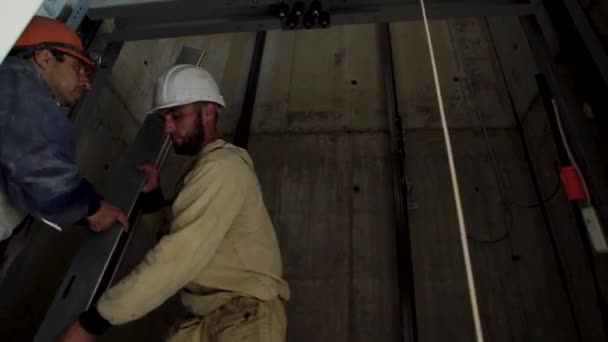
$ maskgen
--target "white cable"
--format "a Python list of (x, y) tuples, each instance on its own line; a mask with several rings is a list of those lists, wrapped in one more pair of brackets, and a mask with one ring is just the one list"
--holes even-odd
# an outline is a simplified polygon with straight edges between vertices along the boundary
[(556, 116), (558, 128), (559, 132), (567, 154), (570, 161), (578, 174), (584, 189), (585, 194), (587, 201), (587, 206), (592, 207), (590, 195), (587, 184), (573, 155), (571, 151), (570, 147), (563, 129), (562, 124), (561, 118), (555, 99), (552, 98), (551, 100), (554, 111)]
[(447, 153), (449, 168), (455, 201), (461, 241), (464, 258), (467, 283), (469, 292), (476, 337), (477, 342), (484, 342), (478, 306), (474, 280), (467, 238), (466, 228), (461, 201), (457, 175), (448, 127), (445, 113), (436, 64), (424, 1), (420, 0), (430, 55), (431, 59), (433, 74), (439, 107), (442, 126)]

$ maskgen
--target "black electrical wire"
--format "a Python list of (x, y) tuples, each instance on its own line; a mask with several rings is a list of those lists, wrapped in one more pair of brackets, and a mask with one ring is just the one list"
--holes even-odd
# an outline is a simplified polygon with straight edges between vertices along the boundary
[[(501, 242), (507, 239), (510, 235), (512, 231), (515, 219), (512, 210), (512, 208), (528, 209), (537, 208), (549, 202), (555, 198), (561, 187), (561, 180), (558, 175), (556, 184), (552, 192), (540, 202), (529, 204), (508, 203), (501, 193), (501, 199), (503, 202), (505, 216), (504, 217), (505, 230), (502, 234), (495, 238), (483, 239), (475, 237), (470, 234), (467, 235), (468, 239), (474, 242), (493, 244)], [(495, 174), (497, 178), (501, 175)]]
[(552, 193), (541, 201), (533, 204), (519, 204), (513, 203), (511, 204), (513, 207), (525, 209), (537, 208), (551, 201), (556, 196), (559, 191), (561, 187), (561, 180), (558, 175), (556, 184)]
[(467, 238), (472, 241), (477, 243), (494, 244), (501, 242), (507, 239), (510, 235), (513, 229), (514, 223), (514, 216), (510, 208), (505, 204), (505, 214), (504, 218), (505, 230), (500, 236), (493, 238), (485, 239), (477, 238), (471, 235), (472, 234), (467, 234)]
[[(505, 216), (504, 217), (505, 230), (502, 234), (495, 238), (483, 239), (475, 237), (470, 234), (466, 235), (468, 239), (474, 242), (479, 243), (495, 244), (503, 241), (507, 239), (510, 235), (513, 229), (515, 219), (512, 211), (512, 207), (516, 208), (527, 209), (537, 208), (549, 202), (554, 199), (558, 192), (561, 187), (561, 180), (558, 176), (556, 185), (550, 195), (549, 195), (540, 202), (535, 203), (531, 204), (525, 204), (507, 203), (505, 198), (501, 196), (503, 203)], [(500, 177), (500, 175), (496, 174), (496, 177)]]

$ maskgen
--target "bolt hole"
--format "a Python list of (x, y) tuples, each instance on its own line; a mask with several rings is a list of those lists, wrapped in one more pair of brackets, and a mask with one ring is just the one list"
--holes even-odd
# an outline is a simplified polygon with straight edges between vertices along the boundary
[(353, 191), (356, 193), (360, 192), (360, 187), (357, 185), (356, 184), (353, 188)]
[(517, 51), (518, 51), (519, 47), (517, 43), (516, 42), (513, 46), (514, 50)]
[(357, 80), (351, 80), (351, 85), (355, 86), (359, 83), (358, 82)]
[(148, 66), (148, 64), (147, 60), (144, 60), (144, 65), (147, 66)]
[(453, 81), (455, 82), (459, 82), (460, 81), (459, 77), (455, 77), (457, 76), (453, 77)]

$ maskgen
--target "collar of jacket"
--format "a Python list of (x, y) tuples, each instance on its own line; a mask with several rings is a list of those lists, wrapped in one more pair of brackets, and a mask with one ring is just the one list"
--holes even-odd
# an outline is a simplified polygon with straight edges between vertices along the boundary
[[(19, 72), (34, 75), (36, 79), (40, 81), (46, 88), (49, 92), (53, 98), (55, 98), (50, 89), (45, 81), (42, 77), (41, 73), (27, 60), (19, 57), (11, 56), (7, 56), (1, 67), (4, 68), (15, 70)], [(62, 106), (55, 100), (58, 107)]]
[(222, 139), (218, 139), (208, 144), (203, 148), (203, 149), (199, 155), (201, 157), (202, 157), (211, 152), (217, 149), (222, 147), (228, 143)]

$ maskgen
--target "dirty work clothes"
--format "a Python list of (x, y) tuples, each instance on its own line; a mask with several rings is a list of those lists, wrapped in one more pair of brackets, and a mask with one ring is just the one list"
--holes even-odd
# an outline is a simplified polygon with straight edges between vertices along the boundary
[(0, 216), (0, 239), (6, 239), (24, 216), (30, 214), (60, 224), (72, 224), (97, 211), (100, 205), (100, 199), (91, 185), (81, 177), (76, 162), (76, 152), (73, 126), (56, 102), (37, 70), (26, 60), (15, 57), (7, 57), (0, 67), (0, 191), (8, 201), (0, 201), (0, 213), (8, 211), (19, 215), (6, 215), (12, 217), (11, 222)]
[(183, 186), (172, 206), (173, 217), (169, 234), (164, 236), (133, 271), (101, 296), (96, 307), (99, 315), (113, 325), (122, 324), (139, 318), (159, 306), (167, 299), (181, 289), (181, 296), (185, 307), (195, 314), (204, 315), (225, 304), (239, 294), (257, 298), (263, 301), (272, 301), (278, 297), (289, 300), (289, 289), (282, 277), (282, 268), (279, 248), (273, 226), (263, 201), (261, 190), (250, 158), (246, 151), (218, 139), (204, 148), (193, 167), (184, 178)]
[(203, 317), (194, 315), (183, 320), (174, 326), (169, 335), (168, 342), (283, 342), (286, 338), (287, 321), (283, 302), (279, 298), (269, 301), (262, 301), (249, 297), (237, 297)]

